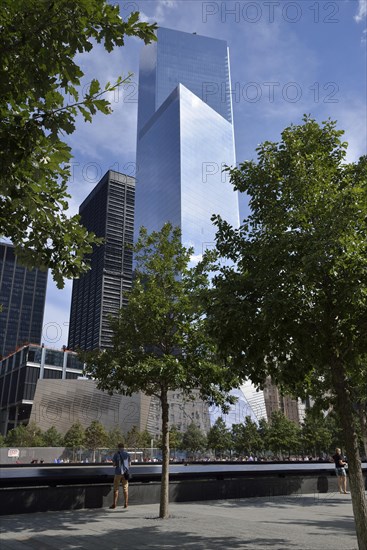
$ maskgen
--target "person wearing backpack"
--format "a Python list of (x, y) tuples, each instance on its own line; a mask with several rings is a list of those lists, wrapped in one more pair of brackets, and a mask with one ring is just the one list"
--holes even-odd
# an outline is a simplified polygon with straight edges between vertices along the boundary
[(128, 508), (128, 481), (130, 477), (129, 473), (131, 460), (129, 454), (125, 451), (123, 443), (119, 443), (117, 452), (113, 455), (113, 464), (115, 468), (115, 471), (113, 487), (114, 492), (113, 495), (113, 504), (108, 508), (115, 509), (117, 505), (118, 499), (120, 482), (122, 484), (124, 497), (124, 508)]

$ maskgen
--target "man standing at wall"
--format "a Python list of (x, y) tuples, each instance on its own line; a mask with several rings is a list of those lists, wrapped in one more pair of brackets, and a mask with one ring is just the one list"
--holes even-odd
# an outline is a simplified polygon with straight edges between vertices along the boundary
[(131, 460), (129, 455), (124, 449), (124, 444), (119, 442), (117, 451), (113, 457), (113, 464), (115, 468), (114, 482), (113, 487), (114, 491), (113, 498), (113, 503), (110, 507), (110, 509), (115, 509), (117, 505), (118, 500), (119, 490), (120, 483), (122, 483), (124, 496), (124, 508), (128, 508), (128, 480), (130, 476), (129, 472)]

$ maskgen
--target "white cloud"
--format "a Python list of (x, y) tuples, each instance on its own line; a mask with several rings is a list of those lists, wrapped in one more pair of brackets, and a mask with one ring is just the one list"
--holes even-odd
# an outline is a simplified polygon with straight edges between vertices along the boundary
[(358, 23), (366, 19), (367, 15), (367, 0), (359, 0), (358, 5), (358, 10), (357, 15), (354, 16), (355, 21)]
[(198, 254), (196, 255), (192, 255), (190, 258), (190, 266), (194, 266), (201, 262), (203, 258), (202, 254)]
[[(359, 0), (358, 6), (358, 10), (357, 15), (354, 16), (354, 20), (358, 23), (362, 22), (363, 20), (365, 24), (367, 20), (367, 0)], [(365, 46), (367, 39), (367, 28), (365, 28), (362, 33), (361, 42), (364, 46)]]
[(355, 101), (351, 101), (349, 105), (345, 104), (339, 104), (335, 109), (332, 118), (338, 121), (337, 127), (344, 130), (345, 133), (342, 139), (348, 142), (347, 156), (346, 157), (347, 162), (357, 162), (361, 155), (365, 155), (367, 150), (366, 124), (367, 112), (366, 104)]
[[(143, 3), (142, 8), (146, 9), (147, 11), (140, 9), (140, 20), (151, 23), (155, 22), (159, 24), (157, 25), (163, 26), (170, 14), (170, 11), (175, 9), (179, 6), (176, 0), (145, 0), (144, 5)], [(147, 15), (147, 12), (151, 10), (151, 15)]]

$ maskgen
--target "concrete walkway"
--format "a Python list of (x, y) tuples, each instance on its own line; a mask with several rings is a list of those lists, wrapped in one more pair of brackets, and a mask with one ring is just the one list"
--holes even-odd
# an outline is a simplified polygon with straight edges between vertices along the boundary
[(1, 550), (65, 550), (70, 549), (103, 550), (128, 549), (156, 550), (169, 549), (178, 550), (182, 548), (194, 550), (209, 549), (228, 550), (233, 549), (266, 550), (358, 550), (350, 496), (336, 493), (265, 498), (253, 498), (237, 500), (194, 503), (171, 503), (169, 520), (157, 519), (159, 509), (157, 504), (135, 505), (125, 510), (119, 506), (114, 510), (104, 509), (64, 511), (0, 517), (1, 531)]

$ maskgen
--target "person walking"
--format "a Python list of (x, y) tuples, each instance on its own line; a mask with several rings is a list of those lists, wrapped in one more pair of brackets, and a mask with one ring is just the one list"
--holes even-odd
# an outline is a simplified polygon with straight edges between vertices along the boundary
[(336, 448), (333, 458), (335, 465), (338, 484), (338, 489), (340, 493), (348, 494), (347, 488), (347, 484), (346, 469), (347, 464), (344, 460), (340, 448)]
[(115, 468), (115, 472), (113, 486), (113, 504), (108, 508), (115, 509), (117, 505), (118, 499), (120, 482), (122, 484), (124, 497), (124, 508), (128, 508), (128, 485), (129, 471), (131, 462), (130, 455), (125, 451), (123, 443), (119, 443), (117, 452), (113, 455), (113, 464)]

